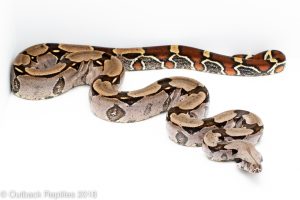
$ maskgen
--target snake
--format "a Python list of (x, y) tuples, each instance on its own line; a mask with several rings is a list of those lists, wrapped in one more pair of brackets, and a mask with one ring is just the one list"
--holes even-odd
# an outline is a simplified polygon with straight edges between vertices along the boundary
[(174, 142), (180, 145), (192, 147), (201, 147), (209, 159), (216, 161), (233, 161), (237, 163), (238, 168), (251, 173), (259, 173), (262, 169), (262, 157), (255, 147), (261, 138), (264, 126), (260, 118), (254, 113), (244, 110), (231, 110), (223, 112), (212, 117), (207, 117), (209, 101), (209, 94), (207, 88), (200, 82), (190, 78), (178, 76), (161, 79), (141, 89), (126, 91), (118, 90), (125, 71), (136, 71), (166, 69), (186, 69), (233, 76), (261, 76), (275, 74), (283, 71), (286, 61), (285, 55), (277, 50), (264, 51), (254, 55), (239, 54), (231, 56), (227, 56), (191, 47), (178, 45), (171, 45), (136, 48), (111, 48), (86, 45), (81, 45), (54, 43), (45, 43), (32, 46), (19, 53), (13, 61), (11, 72), (11, 90), (16, 96), (26, 99), (33, 100), (48, 99), (62, 94), (77, 86), (84, 85), (90, 85), (89, 98), (92, 112), (99, 118), (113, 122), (123, 122), (127, 123), (141, 121), (157, 115), (166, 111), (167, 130), (169, 138)]

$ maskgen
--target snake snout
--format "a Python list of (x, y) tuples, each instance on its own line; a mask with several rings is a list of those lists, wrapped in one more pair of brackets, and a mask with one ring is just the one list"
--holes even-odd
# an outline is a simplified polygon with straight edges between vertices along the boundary
[(262, 170), (262, 168), (261, 164), (255, 164), (251, 166), (249, 170), (250, 173), (260, 173)]

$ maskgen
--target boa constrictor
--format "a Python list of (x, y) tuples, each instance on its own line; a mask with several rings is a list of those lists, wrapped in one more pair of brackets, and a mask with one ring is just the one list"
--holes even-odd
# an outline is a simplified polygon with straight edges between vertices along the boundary
[(91, 86), (90, 93), (91, 110), (99, 117), (105, 120), (116, 122), (133, 122), (143, 120), (167, 111), (167, 121), (170, 139), (178, 144), (186, 146), (202, 146), (209, 158), (218, 161), (235, 160), (241, 169), (253, 173), (261, 172), (262, 157), (254, 146), (259, 140), (262, 134), (263, 124), (259, 117), (250, 112), (242, 110), (230, 110), (209, 118), (205, 118), (209, 100), (208, 91), (204, 85), (193, 79), (182, 77), (173, 77), (160, 80), (142, 89), (126, 92), (117, 90), (125, 70), (129, 71), (134, 70), (169, 69), (177, 68), (182, 69), (190, 69), (228, 75), (251, 76), (267, 75), (281, 72), (285, 65), (285, 56), (279, 51), (273, 50), (264, 52), (251, 56), (244, 55), (226, 56), (190, 47), (176, 45), (140, 48), (116, 49), (91, 46), (62, 44), (39, 44), (26, 49), (17, 56), (13, 63), (11, 78), (11, 85), (13, 93), (22, 98), (35, 100), (40, 99), (45, 99), (59, 95), (76, 86), (87, 84)]

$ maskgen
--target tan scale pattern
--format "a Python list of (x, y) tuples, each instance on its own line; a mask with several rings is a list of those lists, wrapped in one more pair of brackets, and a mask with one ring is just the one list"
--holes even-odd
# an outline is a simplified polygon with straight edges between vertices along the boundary
[(90, 98), (92, 111), (100, 118), (115, 122), (133, 122), (143, 120), (167, 111), (167, 121), (169, 129), (169, 136), (172, 141), (185, 146), (201, 146), (210, 159), (218, 161), (224, 161), (235, 160), (240, 168), (252, 173), (261, 172), (261, 156), (256, 150), (254, 146), (262, 135), (263, 124), (259, 117), (252, 113), (234, 110), (224, 112), (211, 118), (205, 118), (208, 105), (208, 94), (205, 86), (193, 79), (182, 77), (174, 77), (163, 79), (144, 88), (126, 92), (119, 91), (118, 88), (125, 70), (143, 70), (173, 68), (195, 69), (218, 74), (252, 76), (267, 75), (280, 72), (285, 68), (285, 55), (275, 50), (262, 52), (252, 56), (246, 57), (242, 55), (229, 57), (198, 49), (179, 45), (173, 45), (142, 48), (107, 48), (84, 45), (58, 44), (39, 44), (28, 48), (19, 54), (13, 62), (11, 81), (13, 92), (19, 97), (29, 99), (45, 99), (59, 95), (77, 86), (87, 84), (91, 85)]

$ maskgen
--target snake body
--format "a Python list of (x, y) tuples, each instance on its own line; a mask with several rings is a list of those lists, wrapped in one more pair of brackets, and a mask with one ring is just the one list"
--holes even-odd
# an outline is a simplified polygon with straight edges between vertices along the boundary
[(213, 117), (206, 118), (206, 113), (209, 101), (208, 91), (204, 85), (193, 79), (182, 77), (173, 77), (162, 79), (144, 88), (133, 91), (119, 91), (118, 89), (125, 71), (160, 69), (189, 69), (227, 75), (252, 76), (268, 75), (280, 72), (285, 68), (285, 56), (279, 51), (274, 50), (262, 52), (252, 56), (244, 55), (226, 56), (190, 47), (174, 45), (154, 47), (119, 49), (80, 45), (58, 44), (40, 44), (28, 48), (19, 54), (14, 61), (11, 73), (11, 85), (13, 93), (22, 98), (35, 100), (50, 98), (62, 94), (76, 86), (87, 84), (91, 86), (90, 95), (91, 108), (95, 115), (102, 119), (114, 122), (134, 122), (144, 120), (167, 111), (167, 122), (169, 137), (172, 141), (185, 146), (202, 146), (204, 151), (210, 159), (218, 161), (235, 160), (241, 169), (253, 173), (261, 172), (262, 157), (254, 146), (259, 140), (262, 134), (263, 124), (259, 117), (250, 112), (242, 110), (232, 110), (221, 113)]

